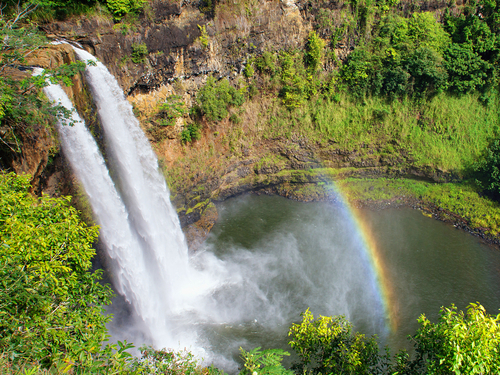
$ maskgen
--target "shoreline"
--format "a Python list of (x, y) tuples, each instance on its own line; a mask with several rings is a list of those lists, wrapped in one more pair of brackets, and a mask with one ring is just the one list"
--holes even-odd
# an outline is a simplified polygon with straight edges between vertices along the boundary
[[(500, 232), (496, 223), (500, 224), (495, 218), (500, 217), (500, 204), (483, 196), (472, 187), (465, 182), (459, 183), (435, 183), (404, 178), (394, 178), (380, 177), (376, 178), (354, 177), (346, 177), (327, 183), (322, 181), (302, 183), (289, 182), (246, 189), (217, 200), (211, 200), (200, 213), (199, 220), (184, 226), (184, 231), (191, 251), (195, 251), (206, 238), (218, 218), (216, 204), (243, 194), (272, 195), (278, 195), (290, 199), (305, 202), (318, 202), (330, 200), (340, 190), (345, 199), (353, 206), (357, 208), (368, 208), (378, 210), (389, 208), (407, 207), (420, 210), (422, 214), (433, 219), (452, 224), (455, 228), (465, 231), (487, 243), (500, 249)], [(424, 188), (431, 194), (416, 194)], [(465, 203), (457, 205), (461, 201)]]

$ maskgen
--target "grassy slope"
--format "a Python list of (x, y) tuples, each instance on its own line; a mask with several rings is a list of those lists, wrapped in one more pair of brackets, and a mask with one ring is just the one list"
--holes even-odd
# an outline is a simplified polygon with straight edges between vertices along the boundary
[(392, 154), (398, 148), (408, 152), (417, 166), (428, 166), (442, 170), (463, 173), (467, 171), (473, 162), (477, 160), (492, 139), (498, 135), (500, 109), (494, 104), (486, 106), (480, 103), (476, 95), (470, 94), (457, 97), (442, 93), (421, 106), (409, 100), (388, 102), (380, 98), (369, 98), (362, 102), (353, 102), (344, 97), (338, 103), (321, 100), (311, 102), (304, 108), (291, 112), (279, 106), (274, 106), (267, 117), (267, 126), (263, 133), (264, 137), (289, 136), (294, 132), (321, 142), (333, 140), (341, 147), (351, 149), (361, 144), (378, 145), (381, 152)]

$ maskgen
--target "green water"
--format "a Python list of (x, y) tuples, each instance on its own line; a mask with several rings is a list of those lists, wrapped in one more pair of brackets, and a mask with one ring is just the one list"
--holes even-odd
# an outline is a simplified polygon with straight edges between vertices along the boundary
[(387, 276), (394, 291), (394, 299), (389, 303), (397, 309), (398, 329), (394, 332), (390, 331), (372, 269), (363, 252), (358, 233), (344, 207), (336, 203), (301, 203), (278, 197), (249, 195), (229, 200), (218, 206), (220, 217), (205, 245), (205, 251), (213, 253), (238, 280), (215, 292), (207, 309), (216, 312), (216, 316), (202, 326), (205, 348), (224, 357), (229, 352), (236, 358), (239, 346), (249, 349), (257, 346), (287, 348), (287, 331), (291, 323), (300, 321), (300, 313), (309, 307), (314, 314), (331, 315), (343, 314), (354, 323), (357, 330), (369, 334), (378, 334), (382, 344), (389, 344), (393, 350), (412, 347), (405, 337), (414, 333), (418, 326), (416, 319), (424, 312), (432, 321), (437, 319), (440, 307), (455, 304), (462, 309), (469, 303), (479, 301), (490, 313), (497, 314), (500, 307), (500, 252), (497, 248), (481, 243), (479, 239), (448, 225), (423, 216), (418, 210), (406, 209), (362, 210), (361, 214), (372, 231), (387, 270)]

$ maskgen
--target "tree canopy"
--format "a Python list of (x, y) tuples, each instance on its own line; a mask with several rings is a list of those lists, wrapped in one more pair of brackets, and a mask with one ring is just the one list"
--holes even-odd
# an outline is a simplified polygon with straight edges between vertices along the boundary
[(102, 271), (90, 272), (91, 260), (95, 253), (92, 246), (98, 235), (98, 228), (85, 225), (80, 219), (76, 210), (69, 205), (69, 198), (35, 198), (29, 192), (29, 177), (11, 174), (0, 175), (0, 333), (0, 351), (8, 352), (17, 358), (33, 361), (48, 365), (58, 360), (70, 360), (98, 352), (102, 343), (106, 338), (105, 324), (111, 317), (103, 315), (103, 307), (110, 302), (111, 292), (110, 287), (98, 283)]

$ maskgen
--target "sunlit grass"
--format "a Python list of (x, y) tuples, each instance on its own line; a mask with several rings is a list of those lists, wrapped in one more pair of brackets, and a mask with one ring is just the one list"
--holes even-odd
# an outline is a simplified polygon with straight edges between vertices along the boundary
[(342, 96), (339, 102), (316, 100), (308, 102), (305, 106), (294, 111), (288, 111), (276, 100), (269, 105), (267, 112), (261, 114), (261, 122), (266, 126), (261, 135), (265, 138), (285, 137), (290, 138), (292, 134), (304, 136), (314, 141), (325, 142), (334, 141), (338, 147), (350, 150), (358, 148), (360, 144), (371, 145), (395, 153), (405, 152), (409, 155), (411, 163), (417, 166), (426, 166), (464, 174), (485, 150), (491, 140), (499, 135), (499, 106), (492, 104), (486, 106), (481, 103), (476, 94), (464, 95), (459, 97), (446, 94), (440, 94), (429, 101), (420, 104), (410, 100), (397, 100), (390, 102), (382, 98), (368, 98), (363, 101), (353, 101), (346, 95)]
[(462, 183), (433, 183), (408, 179), (390, 179), (386, 178), (370, 179), (349, 178), (335, 182), (349, 201), (370, 201), (408, 199), (415, 198), (425, 206), (433, 206), (440, 207), (446, 214), (459, 217), (465, 220), (468, 226), (474, 229), (480, 229), (494, 236), (500, 236), (500, 204), (481, 195), (474, 185), (466, 182)]

